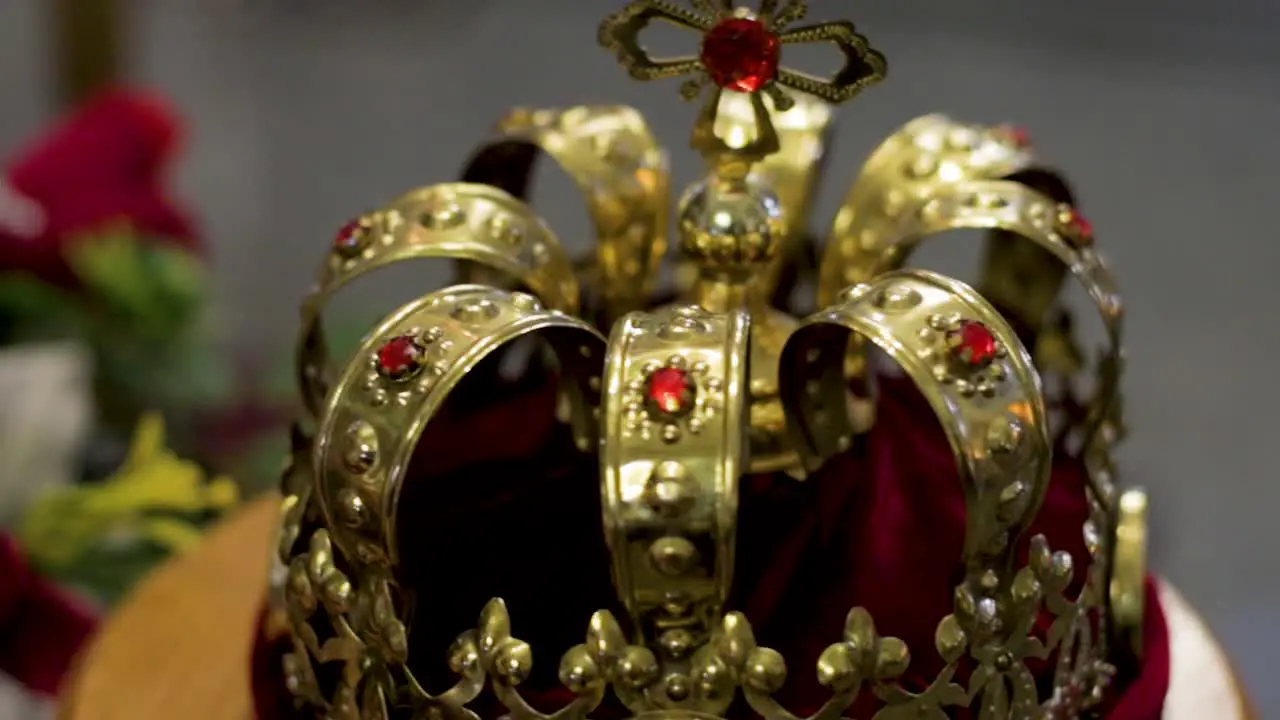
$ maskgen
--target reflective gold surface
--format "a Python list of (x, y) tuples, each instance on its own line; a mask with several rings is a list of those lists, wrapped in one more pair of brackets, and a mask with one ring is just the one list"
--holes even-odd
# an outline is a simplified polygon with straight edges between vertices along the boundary
[[(745, 471), (747, 446), (741, 432), (749, 421), (746, 399), (749, 317), (744, 311), (713, 315), (694, 305), (647, 314), (632, 314), (614, 326), (606, 368), (601, 456), (603, 524), (612, 555), (615, 584), (637, 635), (657, 651), (665, 676), (675, 672), (686, 678), (691, 669), (687, 648), (705, 646), (714, 635), (732, 584), (739, 476)], [(688, 380), (687, 406), (669, 411), (647, 407), (654, 374), (674, 372)], [(667, 704), (679, 704), (669, 682), (659, 689)]]
[[(779, 113), (769, 100), (765, 102), (778, 138), (778, 151), (764, 158), (752, 168), (752, 175), (756, 181), (775, 190), (784, 216), (791, 219), (773, 259), (753, 284), (763, 300), (768, 301), (786, 266), (798, 263), (797, 255), (804, 250), (799, 244), (809, 230), (807, 223), (819, 184), (830, 131), (835, 117), (834, 108), (812, 96), (795, 94), (793, 108)], [(736, 146), (744, 144), (756, 133), (755, 118), (750, 101), (740, 94), (730, 94), (721, 99), (715, 130), (716, 134)], [(697, 275), (697, 264), (686, 262), (676, 269), (678, 283), (686, 292)]]
[(818, 306), (830, 304), (842, 288), (869, 280), (884, 264), (892, 264), (893, 258), (883, 258), (891, 250), (900, 219), (945, 186), (966, 180), (1004, 178), (1035, 165), (1032, 152), (1002, 127), (985, 127), (956, 121), (944, 115), (928, 115), (910, 121), (875, 149), (847, 193), (836, 217), (825, 248), (819, 275)]
[[(598, 238), (583, 306), (574, 264), (527, 206), (505, 191), (449, 184), (417, 191), (411, 213), (398, 204), (367, 216), (368, 244), (335, 248), (317, 294), (308, 302), (299, 362), (301, 382), (321, 421), (314, 439), (296, 432), (279, 552), (291, 569), (282, 593), (296, 643), (287, 668), (299, 698), (337, 717), (383, 717), (393, 696), (417, 713), (465, 718), (468, 704), (489, 686), (514, 720), (548, 720), (517, 689), (530, 671), (534, 650), (512, 635), (506, 605), (495, 598), (448, 655), (459, 682), (448, 692), (431, 696), (408, 673), (403, 590), (397, 587), (396, 506), (409, 453), (447, 395), (483, 356), (533, 333), (549, 341), (563, 381), (564, 419), (573, 424), (580, 451), (599, 456), (604, 530), (625, 625), (603, 610), (585, 619), (585, 642), (562, 655), (560, 679), (575, 697), (556, 719), (585, 718), (611, 689), (636, 716), (722, 717), (737, 696), (767, 720), (796, 720), (774, 697), (787, 672), (780, 654), (757, 645), (746, 617), (724, 611), (733, 576), (739, 476), (784, 471), (799, 480), (851, 445), (874, 419), (875, 393), (867, 347), (875, 346), (910, 377), (936, 413), (952, 447), (966, 502), (965, 571), (955, 586), (953, 611), (937, 624), (934, 646), (945, 670), (917, 693), (896, 684), (911, 659), (905, 643), (879, 634), (868, 611), (855, 607), (816, 669), (831, 698), (813, 718), (836, 720), (866, 691), (884, 703), (876, 718), (935, 717), (965, 706), (981, 719), (1085, 716), (1100, 703), (1119, 663), (1133, 661), (1144, 609), (1145, 513), (1136, 511), (1136, 492), (1118, 495), (1112, 448), (1123, 439), (1119, 297), (1088, 226), (1070, 204), (1030, 183), (1037, 162), (1025, 138), (1008, 127), (980, 127), (933, 115), (912, 121), (874, 152), (843, 203), (816, 280), (821, 311), (801, 321), (769, 303), (773, 288), (805, 226), (833, 107), (883, 78), (884, 61), (846, 21), (799, 26), (806, 3), (765, 1), (750, 10), (704, 0), (686, 6), (664, 0), (635, 0), (601, 25), (600, 41), (639, 80), (685, 76), (684, 95), (704, 99), (690, 139), (707, 172), (684, 191), (675, 212), (682, 276), (679, 303), (650, 309), (654, 276), (665, 242), (666, 164), (636, 113), (623, 107), (513, 112), (496, 140), (466, 170), (524, 196), (532, 148), (553, 156), (584, 191)], [(1017, 237), (1038, 251), (1036, 289), (1013, 288), (999, 297), (1016, 310), (1058, 311), (1057, 289), (1067, 273), (1084, 285), (1109, 334), (1086, 419), (1066, 417), (1045, 379), (1069, 385), (1086, 366), (1071, 360), (1071, 332), (1033, 332), (1027, 349), (1004, 311), (964, 282), (902, 266), (924, 238), (963, 227), (996, 231), (989, 249)], [(327, 295), (368, 268), (413, 257), (448, 257), (498, 272), (492, 283), (526, 288), (529, 294), (475, 284), (445, 288), (403, 306), (372, 332), (325, 396), (325, 357), (314, 326)], [(758, 92), (736, 93), (716, 85), (702, 57), (659, 61), (644, 51), (640, 33), (655, 19), (707, 33), (730, 21), (779, 43), (829, 42), (844, 54), (845, 70), (825, 79), (769, 67)], [(1018, 541), (1042, 508), (1056, 447), (1081, 455), (1088, 469), (1087, 557), (1073, 558), (1033, 536), (1026, 564), (1019, 563)], [(1041, 696), (1031, 670), (1049, 657), (1054, 686)], [(339, 662), (345, 669), (338, 682), (322, 682), (314, 665)], [(989, 256), (987, 280), (1009, 275), (1002, 256)], [(491, 165), (518, 147), (510, 177)], [(337, 639), (320, 642), (320, 626), (337, 627)], [(1040, 616), (1053, 620), (1047, 636), (1034, 630)], [(956, 679), (964, 662), (977, 668), (963, 683)], [(607, 343), (589, 321), (612, 326)], [(307, 514), (324, 518), (303, 533)]]
[(472, 262), (487, 267), (536, 294), (553, 309), (573, 314), (579, 307), (579, 288), (568, 256), (552, 230), (524, 204), (499, 189), (485, 185), (454, 183), (431, 186), (410, 192), (381, 209), (357, 218), (358, 236), (349, 244), (337, 244), (326, 258), (316, 283), (302, 307), (302, 325), (295, 358), (299, 390), (306, 407), (315, 415), (327, 391), (327, 357), (322, 312), (331, 297), (355, 279), (392, 264), (411, 259), (447, 258)]
[(595, 251), (588, 286), (603, 305), (606, 323), (644, 307), (655, 288), (660, 264), (666, 251), (670, 201), (670, 185), (666, 154), (652, 135), (642, 115), (632, 108), (617, 106), (583, 106), (564, 109), (515, 109), (499, 124), (497, 136), (474, 154), (463, 174), (469, 180), (499, 185), (521, 196), (532, 179), (534, 157), (519, 146), (532, 146), (551, 157), (570, 177), (582, 192), (595, 235)]
[[(384, 320), (367, 338), (328, 396), (313, 450), (316, 500), (326, 516), (334, 542), (350, 555), (372, 565), (391, 567), (398, 561), (395, 524), (402, 479), (417, 440), (452, 389), (488, 354), (524, 336), (544, 337), (556, 355), (566, 379), (576, 440), (583, 449), (592, 449), (598, 436), (593, 408), (599, 405), (600, 375), (605, 346), (603, 338), (590, 326), (563, 313), (547, 310), (531, 295), (504, 292), (482, 286), (453, 286), (425, 296), (405, 306)], [(388, 343), (407, 338), (418, 345), (421, 356), (401, 375), (390, 376), (383, 369), (381, 353)]]
[[(1076, 210), (1018, 182), (1006, 180), (965, 180), (934, 187), (918, 199), (905, 204), (894, 225), (878, 230), (870, 227), (862, 229), (859, 250), (846, 258), (845, 272), (857, 277), (872, 277), (904, 265), (918, 245), (930, 237), (954, 230), (975, 229), (1002, 231), (1008, 237), (1018, 237), (1046, 252), (1075, 277), (1098, 311), (1106, 334), (1106, 345), (1095, 369), (1094, 397), (1082, 403), (1089, 408), (1089, 416), (1079, 421), (1073, 448), (1078, 450), (1092, 443), (1105, 418), (1117, 402), (1123, 309), (1116, 282), (1091, 236), (1087, 242), (1075, 237), (1067, 225)], [(1078, 366), (1065, 367), (1054, 357), (1043, 357), (1037, 358), (1042, 371), (1047, 364), (1060, 371), (1079, 370)]]

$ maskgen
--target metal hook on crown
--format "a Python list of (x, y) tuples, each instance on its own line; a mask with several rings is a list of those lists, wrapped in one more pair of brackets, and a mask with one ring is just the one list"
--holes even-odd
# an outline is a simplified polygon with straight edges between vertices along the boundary
[[(760, 0), (755, 9), (734, 6), (731, 0), (692, 0), (688, 6), (669, 0), (635, 0), (600, 24), (599, 39), (635, 80), (685, 77), (680, 92), (689, 101), (707, 95), (692, 130), (691, 145), (708, 164), (708, 175), (688, 188), (681, 199), (678, 218), (681, 252), (698, 273), (686, 299), (715, 314), (747, 310), (754, 320), (751, 342), (751, 471), (800, 470), (798, 459), (786, 439), (786, 424), (777, 384), (778, 357), (797, 320), (769, 306), (767, 294), (756, 290), (768, 274), (792, 221), (774, 190), (751, 171), (780, 150), (780, 141), (766, 98), (776, 112), (784, 112), (796, 105), (795, 91), (831, 104), (842, 103), (885, 76), (886, 62), (846, 20), (798, 26), (808, 10), (805, 0)], [(701, 48), (698, 56), (658, 60), (644, 49), (639, 36), (652, 21), (661, 21), (701, 33)], [(783, 46), (802, 43), (834, 44), (845, 60), (841, 69), (825, 79), (781, 66)], [(717, 127), (726, 93), (738, 94), (749, 103), (752, 123), (735, 122), (731, 133)]]

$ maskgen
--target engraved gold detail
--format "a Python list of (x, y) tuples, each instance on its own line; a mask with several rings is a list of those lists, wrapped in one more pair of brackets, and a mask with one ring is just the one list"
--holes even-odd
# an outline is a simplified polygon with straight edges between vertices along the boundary
[[(1089, 416), (1068, 423), (1060, 431), (1068, 435), (1072, 450), (1086, 455), (1098, 500), (1106, 506), (1113, 492), (1108, 446), (1119, 431), (1119, 384), (1123, 354), (1121, 342), (1123, 307), (1115, 281), (1103, 257), (1093, 244), (1081, 245), (1064, 236), (1059, 218), (1075, 211), (1020, 183), (1006, 180), (966, 180), (932, 188), (923, 198), (905, 206), (897, 222), (881, 234), (874, 232), (864, 234), (859, 252), (849, 258), (848, 270), (857, 277), (870, 278), (905, 264), (918, 244), (932, 236), (956, 229), (996, 229), (1027, 240), (1051, 255), (1076, 278), (1099, 312), (1107, 340), (1094, 371), (1095, 396), (1085, 404)], [(851, 367), (862, 367), (860, 352), (855, 342)], [(1069, 370), (1057, 374), (1070, 376)]]
[(434, 185), (407, 193), (381, 210), (364, 216), (360, 221), (365, 240), (358, 254), (336, 250), (326, 259), (313, 290), (302, 305), (302, 325), (296, 353), (296, 375), (303, 404), (316, 416), (327, 389), (328, 357), (321, 312), (333, 296), (355, 279), (403, 260), (433, 258), (463, 260), (487, 267), (536, 294), (548, 307), (568, 313), (578, 312), (580, 291), (569, 258), (552, 230), (521, 202), (495, 187), (463, 183)]
[(709, 80), (704, 59), (695, 57), (664, 59), (653, 58), (643, 47), (639, 34), (652, 22), (658, 20), (704, 34), (711, 32), (719, 22), (729, 18), (749, 18), (762, 23), (782, 47), (792, 44), (831, 43), (841, 52), (843, 66), (827, 79), (784, 68), (777, 68), (776, 77), (766, 82), (759, 90), (771, 96), (780, 110), (789, 109), (792, 100), (782, 87), (814, 96), (830, 103), (841, 103), (851, 99), (866, 87), (883, 79), (886, 69), (885, 58), (870, 47), (851, 22), (837, 21), (794, 27), (807, 13), (807, 2), (792, 0), (780, 4), (775, 0), (762, 0), (754, 10), (719, 2), (694, 2), (689, 8), (674, 0), (635, 0), (605, 20), (598, 31), (600, 44), (617, 55), (619, 61), (634, 79), (645, 80), (690, 77), (681, 87), (681, 95), (694, 99)]
[[(849, 448), (874, 420), (875, 396), (867, 349), (873, 345), (902, 369), (933, 408), (951, 446), (967, 506), (963, 565), (950, 612), (936, 626), (934, 649), (945, 669), (924, 688), (901, 685), (912, 654), (902, 640), (881, 635), (867, 610), (854, 607), (815, 669), (830, 697), (809, 720), (839, 720), (865, 694), (879, 699), (875, 720), (944, 716), (965, 707), (980, 720), (1081, 717), (1098, 707), (1113, 675), (1140, 659), (1146, 571), (1146, 496), (1118, 489), (1112, 451), (1124, 436), (1119, 388), (1122, 305), (1089, 225), (1070, 202), (1028, 179), (1041, 169), (1024, 135), (1005, 126), (980, 127), (933, 115), (912, 121), (875, 150), (843, 202), (817, 276), (818, 312), (801, 320), (770, 304), (781, 275), (796, 265), (834, 107), (884, 76), (885, 62), (846, 21), (796, 28), (808, 4), (763, 0), (750, 9), (715, 0), (635, 0), (601, 24), (600, 40), (636, 79), (686, 76), (685, 96), (706, 95), (690, 141), (707, 166), (678, 203), (679, 300), (651, 308), (671, 210), (667, 158), (636, 111), (618, 106), (513, 111), (463, 172), (467, 182), (425, 187), (361, 217), (340, 232), (305, 308), (297, 362), (302, 396), (317, 423), (314, 438), (295, 426), (285, 475), (279, 553), (288, 575), (273, 597), (290, 618), (294, 646), (285, 663), (289, 687), (302, 702), (331, 718), (478, 718), (470, 706), (487, 690), (514, 720), (586, 720), (611, 691), (630, 713), (645, 720), (715, 720), (738, 699), (767, 720), (799, 720), (775, 698), (788, 673), (781, 654), (758, 645), (747, 618), (725, 608), (733, 579), (739, 481), (745, 473), (784, 471), (799, 479)], [(599, 454), (603, 527), (625, 626), (603, 609), (584, 619), (583, 641), (560, 656), (559, 679), (573, 697), (560, 709), (533, 708), (521, 693), (534, 659), (501, 598), (490, 601), (447, 653), (457, 684), (438, 695), (424, 690), (407, 667), (406, 589), (398, 586), (397, 505), (411, 452), (457, 384), (483, 359), (529, 335), (545, 339), (561, 380), (561, 412), (582, 452)], [(332, 383), (320, 324), (324, 306), (345, 284), (373, 270), (419, 257), (460, 261), (466, 277), (485, 281), (444, 288), (404, 305), (375, 327)], [(1002, 292), (1000, 308), (968, 285), (923, 270), (902, 269), (919, 241), (946, 230), (993, 230), (988, 252), (1004, 252), (1013, 236), (1031, 241), (1038, 289)], [(1070, 380), (1084, 364), (1073, 358), (1069, 326), (1027, 322), (1057, 308), (1058, 283), (1067, 271), (1085, 288), (1103, 318), (1107, 339), (1088, 416), (1057, 427), (1045, 380)], [(1032, 536), (1025, 564), (1018, 562), (1020, 543), (1045, 498), (1055, 446), (1081, 457), (1088, 475), (1087, 557), (1075, 558)], [(523, 202), (537, 149), (556, 160), (585, 195), (597, 244), (588, 260), (574, 263), (551, 231)], [(648, 55), (638, 38), (652, 20), (703, 32), (703, 56), (665, 61)], [(830, 41), (845, 55), (845, 69), (824, 81), (780, 66), (788, 44)], [(707, 65), (739, 50), (725, 28), (750, 30), (757, 54), (738, 76)], [(1042, 697), (1030, 668), (1050, 662), (1053, 688)], [(1029, 353), (1012, 322), (1030, 325), (1035, 344)], [(988, 256), (988, 275), (1008, 275), (1003, 256)], [(608, 342), (595, 327), (612, 326)]]
[(888, 238), (894, 238), (898, 221), (941, 187), (968, 180), (1004, 178), (1035, 166), (1035, 159), (1028, 146), (1013, 141), (998, 128), (988, 128), (962, 123), (942, 115), (928, 115), (910, 121), (875, 149), (850, 188), (838, 212), (822, 259), (817, 300), (820, 307), (832, 303), (841, 289), (871, 279), (881, 267), (869, 267), (871, 261), (882, 264)]
[[(597, 438), (593, 409), (599, 403), (600, 367), (604, 360), (604, 339), (588, 325), (565, 314), (547, 310), (530, 297), (479, 286), (455, 286), (428, 295), (401, 308), (378, 326), (358, 351), (328, 397), (313, 449), (318, 505), (327, 518), (332, 540), (347, 554), (364, 564), (390, 567), (397, 562), (395, 521), (402, 477), (416, 441), (453, 387), (484, 357), (517, 338), (533, 334), (546, 338), (564, 369), (578, 443), (585, 448), (593, 447)], [(377, 352), (387, 341), (407, 336), (420, 337), (427, 354), (423, 370), (410, 380), (388, 380), (370, 366), (377, 361)]]
[[(720, 617), (731, 584), (737, 507), (737, 483), (746, 461), (742, 432), (748, 421), (746, 398), (749, 317), (746, 313), (710, 314), (696, 307), (683, 307), (652, 314), (632, 314), (614, 326), (606, 372), (601, 463), (605, 533), (614, 557), (615, 584), (641, 636), (653, 646), (664, 628), (681, 627), (698, 646), (706, 643), (716, 628), (705, 623)], [(633, 395), (644, 390), (647, 377), (666, 368), (693, 373), (700, 389), (691, 412), (679, 422), (652, 423)], [(688, 660), (680, 653), (665, 652), (665, 660), (678, 665)]]
[(466, 180), (497, 185), (520, 197), (526, 194), (536, 158), (533, 147), (547, 154), (565, 171), (583, 193), (596, 238), (596, 248), (584, 285), (602, 302), (608, 323), (624, 314), (642, 308), (654, 290), (660, 263), (667, 249), (667, 231), (671, 192), (667, 156), (651, 133), (642, 115), (632, 108), (617, 106), (580, 106), (560, 110), (519, 108), (509, 113), (498, 125), (498, 135), (474, 154), (463, 174)]

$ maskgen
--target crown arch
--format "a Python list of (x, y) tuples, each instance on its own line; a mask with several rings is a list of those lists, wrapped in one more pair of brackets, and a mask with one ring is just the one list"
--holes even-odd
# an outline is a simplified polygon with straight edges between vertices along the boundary
[(380, 210), (363, 215), (345, 226), (339, 233), (302, 308), (302, 321), (295, 354), (295, 374), (303, 404), (313, 418), (318, 418), (330, 384), (329, 349), (324, 335), (323, 312), (334, 296), (357, 279), (407, 260), (440, 259), (464, 260), (486, 268), (520, 288), (530, 291), (549, 308), (573, 315), (580, 307), (579, 287), (569, 257), (555, 233), (523, 203), (497, 187), (466, 183), (448, 183), (424, 187), (404, 194)]

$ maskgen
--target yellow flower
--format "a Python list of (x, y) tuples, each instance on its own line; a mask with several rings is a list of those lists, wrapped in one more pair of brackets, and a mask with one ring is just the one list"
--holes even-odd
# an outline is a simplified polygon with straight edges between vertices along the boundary
[(207, 481), (204, 471), (196, 464), (178, 457), (165, 445), (165, 425), (159, 414), (147, 414), (138, 424), (126, 460), (118, 471), (100, 485), (63, 488), (54, 491), (37, 501), (22, 523), (21, 538), (37, 563), (54, 566), (69, 565), (90, 548), (108, 538), (121, 536), (152, 541), (172, 551), (182, 551), (196, 543), (200, 530), (190, 522), (156, 513), (191, 513), (226, 510), (239, 502), (239, 489), (230, 478), (218, 477)]

